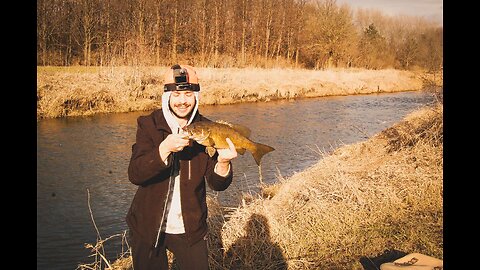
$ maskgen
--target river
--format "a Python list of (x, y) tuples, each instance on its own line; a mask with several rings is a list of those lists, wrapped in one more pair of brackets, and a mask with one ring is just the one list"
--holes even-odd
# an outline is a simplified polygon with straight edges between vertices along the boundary
[[(90, 250), (84, 247), (85, 243), (96, 244), (97, 235), (92, 217), (103, 239), (126, 230), (125, 216), (137, 187), (128, 181), (127, 169), (136, 130), (136, 118), (150, 112), (132, 112), (80, 117), (41, 120), (37, 122), (37, 269), (76, 269), (79, 264), (92, 262)], [(250, 127), (252, 131), (251, 140), (273, 146), (276, 150), (264, 156), (262, 160), (261, 176), (258, 168), (249, 152), (233, 161), (234, 177), (232, 185), (225, 191), (217, 193), (208, 192), (218, 197), (224, 206), (237, 206), (242, 193), (256, 194), (260, 180), (268, 184), (290, 176), (318, 162), (323, 153), (327, 153), (343, 145), (362, 141), (401, 120), (409, 113), (420, 107), (433, 102), (434, 98), (427, 93), (416, 91), (396, 93), (316, 98), (228, 105), (200, 106), (200, 112), (212, 120), (222, 120)], [(117, 243), (106, 252), (111, 260), (120, 252)]]

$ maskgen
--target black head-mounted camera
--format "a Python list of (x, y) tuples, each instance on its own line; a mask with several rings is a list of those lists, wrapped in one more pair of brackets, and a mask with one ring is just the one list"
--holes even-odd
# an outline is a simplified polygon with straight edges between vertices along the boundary
[(164, 87), (164, 91), (200, 91), (200, 88), (199, 84), (194, 84), (190, 83), (189, 84), (188, 73), (186, 69), (181, 67), (181, 66), (177, 64), (171, 67), (173, 70), (174, 83), (165, 84)]

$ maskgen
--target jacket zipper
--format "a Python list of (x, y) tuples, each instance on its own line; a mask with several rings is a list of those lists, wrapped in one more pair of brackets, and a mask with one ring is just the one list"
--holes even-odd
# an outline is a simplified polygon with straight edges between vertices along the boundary
[(173, 162), (168, 184), (168, 188), (164, 204), (164, 207), (160, 224), (157, 235), (155, 244), (155, 248), (157, 248), (162, 229), (164, 222), (167, 209), (167, 205), (169, 200), (171, 189), (171, 185), (172, 179), (174, 176), (176, 165), (176, 157), (175, 153), (173, 153), (172, 162)]

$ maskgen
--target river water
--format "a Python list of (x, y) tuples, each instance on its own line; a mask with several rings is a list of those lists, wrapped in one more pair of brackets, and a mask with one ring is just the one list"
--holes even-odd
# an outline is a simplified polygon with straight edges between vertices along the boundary
[[(136, 189), (127, 179), (127, 169), (136, 130), (136, 118), (150, 112), (133, 112), (100, 115), (96, 116), (41, 120), (37, 124), (37, 269), (76, 269), (79, 264), (93, 262), (90, 250), (84, 247), (85, 243), (96, 244), (97, 234), (92, 217), (102, 239), (123, 232), (127, 227), (124, 219)], [(249, 152), (233, 161), (234, 181), (226, 191), (215, 193), (224, 206), (237, 206), (242, 193), (256, 194), (261, 179), (265, 183), (274, 183), (280, 178), (286, 178), (318, 162), (322, 154), (344, 145), (364, 140), (399, 121), (407, 114), (422, 106), (433, 103), (434, 98), (427, 93), (415, 91), (397, 93), (318, 98), (215, 106), (200, 106), (200, 112), (212, 120), (222, 120), (247, 126), (252, 130), (251, 140), (273, 146), (276, 150), (264, 156), (262, 160), (261, 176), (258, 168)], [(106, 253), (109, 259), (117, 258), (119, 251), (119, 239), (112, 247), (106, 246)]]

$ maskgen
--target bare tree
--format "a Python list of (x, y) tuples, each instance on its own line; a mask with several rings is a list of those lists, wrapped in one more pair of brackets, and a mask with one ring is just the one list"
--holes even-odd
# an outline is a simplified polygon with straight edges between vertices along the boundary
[(418, 58), (420, 66), (426, 67), (429, 72), (437, 72), (442, 68), (443, 64), (443, 31), (440, 27), (435, 29), (431, 29), (421, 34), (419, 40), (419, 53)]
[(85, 66), (91, 66), (92, 46), (98, 32), (96, 30), (99, 20), (99, 15), (97, 11), (98, 7), (96, 0), (81, 0), (80, 2), (78, 20), (81, 31), (80, 41), (82, 45), (83, 49), (83, 62)]
[(415, 60), (417, 60), (419, 49), (419, 45), (417, 41), (414, 37), (408, 37), (401, 46), (400, 49), (397, 54), (397, 58), (400, 62), (401, 66), (405, 69), (409, 69), (415, 62)]
[(348, 7), (338, 7), (335, 0), (327, 0), (323, 1), (315, 1), (316, 5), (310, 8), (310, 12), (308, 18), (307, 31), (309, 34), (305, 47), (310, 57), (312, 57), (313, 65), (315, 69), (326, 68), (338, 65), (339, 60), (345, 58), (345, 53), (354, 41), (355, 31), (349, 11)]
[(60, 5), (57, 1), (37, 0), (37, 55), (39, 55), (39, 60), (42, 65), (48, 65), (49, 52), (55, 51), (53, 50), (55, 49), (51, 46), (54, 40), (54, 35), (60, 31), (58, 27), (61, 27), (61, 18), (57, 12)]

